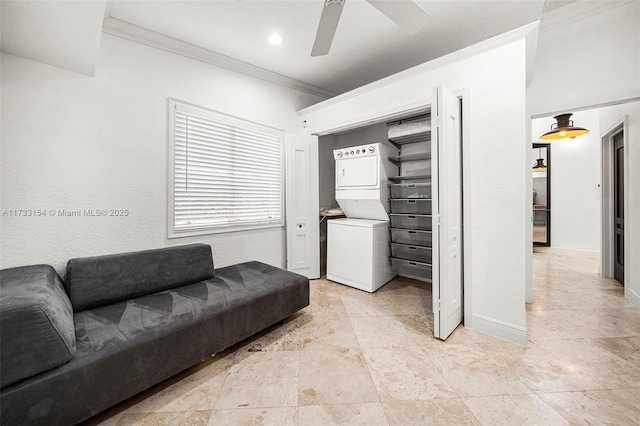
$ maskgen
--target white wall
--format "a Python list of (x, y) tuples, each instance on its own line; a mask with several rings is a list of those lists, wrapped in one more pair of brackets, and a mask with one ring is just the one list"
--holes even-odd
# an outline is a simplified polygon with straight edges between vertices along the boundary
[(128, 217), (1, 217), (1, 268), (38, 263), (50, 264), (60, 271), (71, 258), (199, 242), (212, 245), (216, 267), (253, 259), (284, 267), (285, 257), (285, 236), (283, 228), (167, 240), (167, 98), (172, 97), (291, 132), (302, 133), (296, 110), (322, 99), (316, 97), (108, 35), (103, 35), (95, 77), (89, 77), (7, 54), (2, 54), (1, 209), (129, 209)]
[[(597, 109), (574, 113), (571, 118), (575, 125), (590, 130), (588, 134), (572, 139), (551, 140), (551, 247), (598, 252), (600, 251), (600, 235), (601, 213), (600, 203), (601, 193), (599, 185), (601, 181), (601, 146), (599, 126), (599, 113)], [(547, 132), (555, 121), (552, 116), (532, 120), (532, 141), (541, 142), (539, 136)]]
[(640, 259), (640, 102), (634, 102), (600, 109), (600, 128), (602, 133), (609, 131), (620, 119), (626, 119), (625, 138), (625, 154), (626, 158), (625, 181), (626, 186), (625, 201), (627, 209), (625, 213), (625, 240), (628, 250), (626, 254), (625, 275), (625, 297), (640, 310), (640, 263), (634, 260)]
[(392, 147), (394, 146), (388, 141), (388, 129), (385, 122), (381, 122), (350, 131), (340, 133), (336, 135), (336, 149), (345, 148), (358, 145), (362, 145), (370, 143), (382, 143)]
[(335, 197), (335, 161), (333, 155), (333, 151), (336, 147), (335, 135), (327, 135), (319, 138), (319, 202), (320, 208), (324, 208), (328, 209), (338, 207)]
[(562, 111), (573, 111), (577, 109), (640, 96), (640, 8), (640, 2), (601, 1), (597, 2), (576, 2), (543, 16), (540, 27), (533, 79), (527, 90), (527, 104), (530, 114), (534, 116), (551, 114)]
[(356, 123), (366, 123), (379, 117), (419, 108), (432, 102), (432, 88), (441, 84), (460, 93), (467, 91), (465, 115), (471, 132), (465, 135), (464, 171), (465, 189), (465, 325), (520, 343), (526, 343), (525, 298), (526, 249), (525, 235), (532, 230), (529, 222), (531, 203), (526, 188), (530, 173), (525, 114), (526, 44), (524, 34), (530, 30), (526, 29), (519, 33), (508, 35), (436, 60), (324, 102), (301, 111), (302, 119), (307, 121), (309, 131), (318, 133)]

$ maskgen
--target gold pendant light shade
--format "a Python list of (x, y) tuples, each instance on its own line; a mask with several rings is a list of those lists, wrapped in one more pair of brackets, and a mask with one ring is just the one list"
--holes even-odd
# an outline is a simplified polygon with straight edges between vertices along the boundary
[(536, 160), (536, 163), (532, 168), (533, 171), (543, 171), (547, 169), (546, 165), (544, 164), (544, 160), (541, 158), (540, 158)]
[(547, 167), (544, 163), (544, 159), (542, 158), (541, 149), (543, 148), (538, 148), (539, 155), (537, 156), (540, 157), (536, 160), (536, 164), (533, 165), (532, 170), (535, 171), (544, 171), (548, 168)]
[(550, 131), (540, 136), (540, 139), (545, 140), (568, 138), (573, 138), (589, 133), (589, 130), (579, 127), (574, 126), (572, 120), (569, 120), (573, 113), (568, 113), (555, 116), (556, 123), (553, 124)]

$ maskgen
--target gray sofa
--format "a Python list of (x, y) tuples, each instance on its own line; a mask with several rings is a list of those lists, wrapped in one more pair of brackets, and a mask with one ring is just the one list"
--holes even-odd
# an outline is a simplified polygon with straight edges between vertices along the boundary
[(258, 262), (249, 262), (214, 270), (211, 249), (207, 244), (192, 245), (105, 256), (69, 260), (64, 283), (50, 265), (37, 265), (0, 270), (0, 420), (2, 425), (23, 425), (27, 424), (64, 425), (76, 424), (132, 396), (278, 322), (309, 304), (309, 282), (306, 277)]

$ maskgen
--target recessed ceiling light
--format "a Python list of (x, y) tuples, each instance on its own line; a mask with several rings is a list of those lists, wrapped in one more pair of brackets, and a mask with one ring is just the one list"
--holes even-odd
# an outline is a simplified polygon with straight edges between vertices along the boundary
[(270, 44), (275, 45), (279, 45), (283, 43), (284, 39), (281, 35), (277, 34), (273, 34), (269, 36), (268, 40)]

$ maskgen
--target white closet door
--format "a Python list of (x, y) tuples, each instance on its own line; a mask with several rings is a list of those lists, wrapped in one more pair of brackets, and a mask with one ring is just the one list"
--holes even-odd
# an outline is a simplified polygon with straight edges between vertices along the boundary
[(320, 277), (319, 232), (318, 142), (317, 136), (286, 135), (285, 139), (286, 149), (286, 215), (287, 269), (306, 276), (311, 279), (316, 279)]
[(434, 336), (445, 340), (462, 321), (463, 308), (462, 255), (462, 213), (461, 202), (462, 198), (461, 141), (461, 111), (459, 99), (443, 86), (434, 88), (435, 109), (432, 108), (432, 205), (434, 221), (433, 234), (434, 247), (433, 254), (433, 288)]

